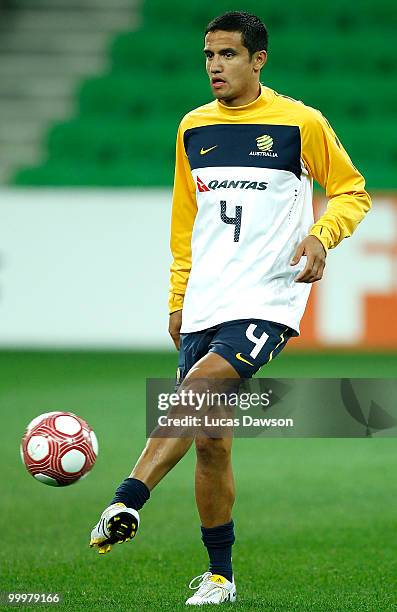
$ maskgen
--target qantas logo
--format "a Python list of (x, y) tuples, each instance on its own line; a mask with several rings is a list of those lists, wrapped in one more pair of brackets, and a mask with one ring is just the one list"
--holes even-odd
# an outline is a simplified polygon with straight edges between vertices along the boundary
[(198, 176), (197, 178), (197, 187), (199, 192), (207, 192), (211, 190), (203, 183), (203, 182)]
[(206, 192), (217, 189), (244, 189), (246, 190), (251, 189), (261, 191), (266, 190), (268, 186), (268, 183), (264, 181), (238, 180), (226, 180), (220, 181), (216, 180), (212, 180), (206, 184), (197, 176), (197, 187), (199, 192)]

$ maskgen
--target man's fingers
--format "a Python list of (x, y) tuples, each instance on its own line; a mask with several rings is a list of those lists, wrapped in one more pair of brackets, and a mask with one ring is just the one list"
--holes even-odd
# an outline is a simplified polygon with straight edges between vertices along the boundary
[(304, 268), (295, 278), (295, 282), (300, 282), (311, 283), (321, 279), (325, 265), (326, 252), (321, 242), (315, 237), (311, 236), (307, 236), (298, 246), (294, 255), (290, 263), (293, 266), (299, 262), (302, 256), (306, 256), (306, 264)]
[(314, 258), (308, 258), (305, 268), (297, 276), (295, 280), (295, 282), (312, 282), (311, 280), (314, 276), (315, 261)]
[(310, 276), (314, 262), (315, 258), (312, 256), (308, 256), (307, 259), (305, 267), (297, 276), (295, 279), (295, 282), (306, 282), (306, 279)]
[(315, 258), (311, 264), (307, 263), (304, 270), (300, 273), (299, 273), (295, 279), (295, 282), (300, 282), (311, 283), (321, 279), (324, 271), (325, 263), (322, 259)]
[(325, 261), (321, 259), (315, 261), (315, 263), (312, 270), (312, 277), (310, 281), (308, 282), (314, 282), (320, 280), (322, 278), (325, 266)]
[(315, 281), (320, 280), (322, 278), (325, 266), (325, 261), (321, 261), (316, 272), (316, 278), (314, 279)]
[(295, 279), (295, 282), (308, 282), (308, 272), (305, 267), (305, 270), (304, 270), (297, 275)]
[(304, 253), (304, 247), (301, 243), (297, 248), (294, 255), (291, 260), (290, 263), (290, 265), (294, 266), (295, 265), (299, 262), (301, 258)]

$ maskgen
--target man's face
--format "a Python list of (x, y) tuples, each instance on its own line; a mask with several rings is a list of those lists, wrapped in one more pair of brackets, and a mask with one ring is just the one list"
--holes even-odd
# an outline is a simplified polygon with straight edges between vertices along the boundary
[(210, 79), (211, 87), (215, 97), (226, 102), (239, 101), (244, 105), (244, 99), (258, 84), (260, 69), (266, 60), (266, 52), (255, 53), (251, 59), (247, 48), (242, 44), (242, 33), (217, 30), (207, 34), (205, 38), (206, 71)]

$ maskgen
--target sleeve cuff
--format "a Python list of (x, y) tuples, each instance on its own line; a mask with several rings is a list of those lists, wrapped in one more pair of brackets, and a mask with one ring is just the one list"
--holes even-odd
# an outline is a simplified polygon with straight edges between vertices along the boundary
[(183, 307), (184, 295), (170, 293), (169, 298), (168, 304), (169, 308), (169, 314), (173, 314), (172, 313), (182, 309)]
[(318, 225), (314, 224), (309, 233), (309, 235), (315, 236), (322, 244), (325, 250), (327, 251), (333, 246), (333, 242), (330, 231), (323, 225)]

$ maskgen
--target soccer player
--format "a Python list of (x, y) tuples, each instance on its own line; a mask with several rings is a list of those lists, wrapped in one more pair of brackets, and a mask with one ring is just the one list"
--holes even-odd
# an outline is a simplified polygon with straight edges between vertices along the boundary
[[(181, 388), (195, 389), (201, 379), (232, 379), (249, 378), (283, 349), (291, 336), (297, 335), (312, 283), (322, 278), (327, 252), (352, 233), (371, 206), (363, 178), (353, 164), (328, 122), (320, 112), (260, 84), (260, 73), (267, 60), (267, 30), (259, 18), (243, 12), (229, 12), (213, 20), (206, 28), (204, 52), (208, 77), (215, 100), (188, 113), (181, 122), (177, 138), (171, 236), (172, 254), (169, 331), (179, 353), (178, 381)], [(195, 484), (202, 539), (209, 556), (209, 569), (198, 577), (197, 592), (185, 602), (190, 605), (217, 604), (236, 599), (231, 550), (235, 539), (232, 513), (235, 491), (231, 461), (232, 438), (150, 438), (131, 474), (118, 488), (111, 503), (92, 532), (91, 545), (104, 554), (117, 542), (133, 538), (139, 526), (139, 511), (149, 498), (150, 492), (184, 455), (194, 441), (197, 457)], [(329, 200), (325, 214), (314, 223), (312, 204), (313, 178), (324, 187)]]

